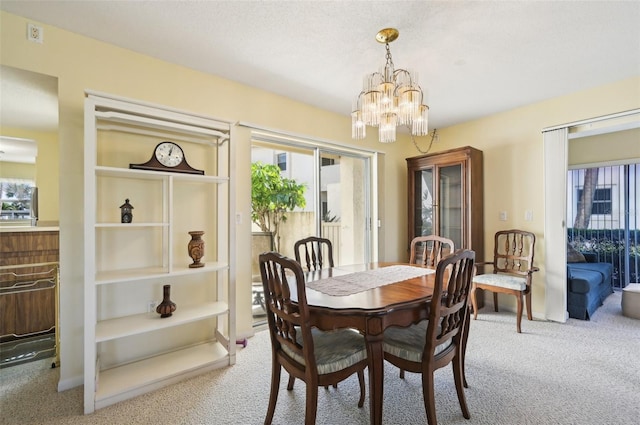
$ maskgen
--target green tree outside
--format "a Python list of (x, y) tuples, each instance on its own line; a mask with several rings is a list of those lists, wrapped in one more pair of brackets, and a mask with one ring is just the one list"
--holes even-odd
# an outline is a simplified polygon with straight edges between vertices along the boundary
[(306, 185), (297, 183), (294, 179), (283, 178), (279, 166), (257, 162), (251, 165), (252, 185), (252, 211), (251, 216), (252, 222), (259, 226), (261, 231), (272, 233), (274, 240), (274, 249), (279, 252), (279, 225), (287, 220), (286, 211), (292, 211), (297, 207), (303, 208), (306, 204), (304, 196)]

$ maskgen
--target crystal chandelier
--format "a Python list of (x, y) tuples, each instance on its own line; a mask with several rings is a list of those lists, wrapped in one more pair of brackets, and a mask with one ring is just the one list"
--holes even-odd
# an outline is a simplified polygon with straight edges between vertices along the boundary
[(399, 34), (398, 30), (394, 28), (386, 28), (377, 33), (376, 40), (386, 45), (386, 64), (380, 71), (364, 76), (363, 88), (355, 101), (352, 116), (352, 139), (363, 139), (366, 135), (366, 126), (379, 127), (379, 141), (383, 143), (396, 142), (396, 126), (407, 126), (410, 130), (412, 136), (423, 136), (428, 134), (428, 106), (423, 103), (424, 99), (423, 92), (417, 81), (417, 76), (404, 69), (394, 69), (389, 44), (398, 38)]

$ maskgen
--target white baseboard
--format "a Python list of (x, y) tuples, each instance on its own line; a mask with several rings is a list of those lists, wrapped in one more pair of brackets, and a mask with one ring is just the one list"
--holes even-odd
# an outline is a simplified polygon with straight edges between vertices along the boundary
[(82, 376), (76, 376), (74, 377), (62, 380), (61, 379), (58, 383), (58, 389), (57, 387), (58, 392), (66, 391), (67, 390), (83, 385), (84, 381)]
[(252, 329), (251, 331), (239, 333), (236, 335), (236, 339), (239, 340), (241, 340), (247, 338), (247, 339), (252, 337), (255, 335), (255, 331)]

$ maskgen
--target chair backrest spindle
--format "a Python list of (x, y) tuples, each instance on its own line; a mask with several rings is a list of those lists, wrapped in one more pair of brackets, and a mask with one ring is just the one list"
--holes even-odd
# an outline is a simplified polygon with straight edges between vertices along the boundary
[(494, 273), (509, 273), (521, 275), (526, 275), (533, 264), (534, 257), (535, 235), (529, 232), (518, 230), (506, 230), (496, 232), (495, 236), (494, 251)]

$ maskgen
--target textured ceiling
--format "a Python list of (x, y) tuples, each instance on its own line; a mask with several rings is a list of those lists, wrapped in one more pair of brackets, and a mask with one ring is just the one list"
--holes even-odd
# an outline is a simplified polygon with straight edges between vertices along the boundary
[(353, 100), (360, 89), (363, 75), (375, 71), (384, 64), (385, 47), (375, 41), (375, 34), (384, 27), (398, 27), (401, 36), (390, 46), (396, 68), (407, 68), (418, 73), (430, 107), (431, 128), (451, 125), (534, 102), (640, 75), (640, 2), (594, 1), (210, 1), (23, 1), (1, 0), (0, 8), (6, 11), (187, 67), (217, 75), (346, 115), (350, 113)]

